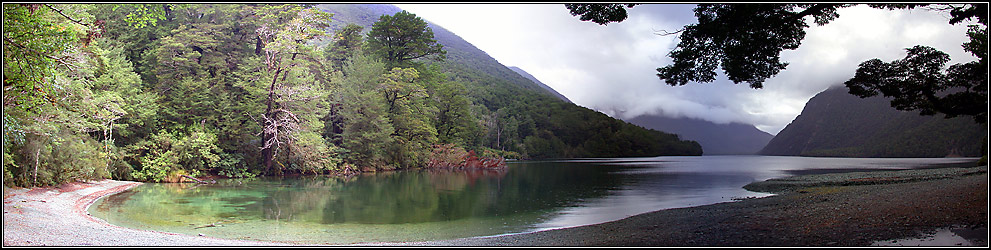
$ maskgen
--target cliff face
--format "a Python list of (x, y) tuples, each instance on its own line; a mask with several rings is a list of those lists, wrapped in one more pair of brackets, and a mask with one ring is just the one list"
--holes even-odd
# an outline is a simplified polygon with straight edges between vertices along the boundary
[(959, 117), (945, 120), (942, 115), (930, 116), (921, 116), (919, 112), (900, 111), (890, 107), (890, 100), (883, 97), (860, 98), (848, 93), (844, 86), (827, 89), (809, 100), (801, 114), (780, 132), (759, 153), (763, 155), (815, 156), (857, 157), (935, 157), (958, 156), (981, 156), (981, 145), (986, 141), (987, 128), (974, 122), (971, 117)]

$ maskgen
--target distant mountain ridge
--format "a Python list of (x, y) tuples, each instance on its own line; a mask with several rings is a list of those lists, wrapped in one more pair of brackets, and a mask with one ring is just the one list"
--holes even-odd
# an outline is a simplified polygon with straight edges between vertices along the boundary
[(818, 94), (809, 100), (802, 112), (761, 150), (760, 154), (767, 155), (860, 157), (917, 157), (980, 156), (982, 144), (986, 143), (987, 128), (975, 123), (971, 117), (958, 117), (951, 119), (944, 119), (942, 115), (932, 116), (921, 116), (918, 112), (900, 111), (890, 107), (889, 99), (882, 97), (860, 98), (848, 93), (844, 86), (830, 88)]
[(514, 66), (509, 66), (509, 70), (510, 69), (524, 77), (532, 81), (540, 87), (547, 91), (551, 93), (560, 99), (570, 103), (574, 103), (569, 99), (552, 88), (543, 83), (530, 74), (524, 70), (518, 67)]
[(757, 154), (774, 136), (758, 129), (754, 126), (740, 123), (718, 124), (704, 120), (688, 118), (672, 118), (656, 115), (644, 115), (625, 120), (631, 123), (647, 128), (677, 134), (683, 139), (697, 141), (702, 147), (704, 155), (748, 155)]

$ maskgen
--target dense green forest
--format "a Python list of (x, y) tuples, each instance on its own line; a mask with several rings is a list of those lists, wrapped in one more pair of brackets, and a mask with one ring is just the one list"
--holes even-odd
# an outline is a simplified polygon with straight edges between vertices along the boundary
[(50, 185), (84, 179), (104, 178), (161, 182), (180, 181), (180, 175), (217, 175), (237, 178), (264, 175), (305, 174), (330, 174), (423, 167), (439, 147), (472, 150), (482, 156), (531, 159), (539, 158), (701, 155), (697, 142), (679, 140), (676, 135), (644, 129), (534, 91), (538, 87), (504, 84), (488, 75), (459, 74), (446, 59), (456, 55), (437, 42), (425, 21), (408, 12), (377, 16), (371, 27), (333, 21), (333, 14), (308, 5), (278, 4), (4, 4), (4, 95), (3, 164), (4, 186)]

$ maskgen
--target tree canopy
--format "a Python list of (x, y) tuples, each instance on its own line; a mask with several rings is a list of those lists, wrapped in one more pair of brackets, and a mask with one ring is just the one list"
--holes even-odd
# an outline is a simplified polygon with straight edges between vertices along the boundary
[(628, 17), (626, 10), (622, 7), (630, 8), (639, 4), (564, 4), (569, 9), (571, 14), (575, 16), (580, 16), (580, 20), (585, 21), (592, 21), (601, 25), (606, 25), (610, 22), (620, 22), (624, 20)]
[[(715, 80), (717, 66), (721, 69), (733, 83), (748, 83), (751, 88), (762, 88), (764, 82), (786, 68), (789, 63), (781, 61), (780, 51), (797, 49), (806, 35), (805, 29), (809, 27), (805, 19), (810, 16), (817, 25), (825, 25), (839, 17), (838, 9), (853, 6), (853, 4), (699, 4), (694, 10), (699, 23), (686, 25), (683, 29), (669, 34), (679, 34), (680, 41), (668, 55), (674, 60), (672, 64), (657, 68), (657, 76), (669, 85), (678, 86), (694, 82), (711, 82)], [(922, 47), (910, 48), (908, 58), (890, 63), (883, 63), (876, 59), (861, 63), (857, 76), (846, 83), (852, 93), (864, 97), (880, 94), (895, 97), (891, 106), (908, 110), (921, 110), (923, 114), (943, 113), (950, 117), (961, 115), (970, 115), (980, 122), (986, 121), (987, 91), (987, 4), (946, 4), (933, 6), (936, 10), (948, 11), (952, 18), (949, 23), (953, 25), (976, 17), (979, 24), (971, 25), (968, 34), (972, 40), (962, 46), (977, 57), (979, 61), (951, 66), (945, 74), (939, 72), (948, 59), (943, 61), (945, 53)], [(626, 11), (621, 4), (566, 4), (572, 14), (584, 21), (590, 20), (603, 25), (609, 22), (620, 22), (625, 19)], [(869, 4), (872, 8), (895, 9), (915, 9), (929, 4)], [(921, 63), (930, 59), (936, 61)], [(627, 9), (636, 5), (628, 4)]]
[(433, 31), (427, 25), (426, 21), (407, 11), (402, 11), (391, 16), (387, 15), (382, 15), (369, 31), (367, 44), (371, 52), (383, 57), (389, 66), (401, 66), (406, 62), (414, 59), (427, 58), (438, 60), (443, 60), (446, 53), (443, 49), (443, 45), (439, 44), (434, 38)]

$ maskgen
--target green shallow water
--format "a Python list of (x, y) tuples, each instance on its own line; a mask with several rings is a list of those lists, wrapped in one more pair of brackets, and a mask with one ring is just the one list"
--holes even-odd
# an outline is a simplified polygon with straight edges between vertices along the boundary
[[(283, 178), (259, 178), (251, 180), (219, 180), (217, 184), (197, 185), (192, 183), (144, 184), (121, 193), (100, 199), (90, 207), (91, 214), (112, 224), (133, 228), (215, 237), (315, 244), (345, 244), (365, 242), (389, 242), (420, 241), (504, 234), (531, 231), (562, 207), (571, 206), (583, 199), (603, 196), (610, 187), (610, 178), (598, 178), (608, 169), (594, 168), (579, 168), (564, 172), (560, 168), (573, 164), (545, 164), (540, 167), (530, 167), (515, 164), (503, 170), (473, 171), (420, 170), (367, 174), (347, 178), (318, 176)], [(576, 187), (566, 184), (574, 181), (585, 182), (588, 186)], [(559, 172), (553, 176), (546, 172)]]
[(220, 180), (215, 184), (198, 185), (190, 183), (157, 184), (149, 183), (97, 200), (89, 209), (90, 213), (112, 224), (131, 228), (224, 238), (314, 244), (339, 244), (426, 241), (507, 234), (602, 223), (656, 210), (729, 202), (736, 198), (767, 196), (771, 194), (746, 191), (741, 187), (752, 182), (804, 173), (865, 171), (955, 166), (972, 163), (975, 159), (950, 158), (926, 159), (817, 158), (757, 156), (705, 156), (604, 159), (582, 159), (545, 162), (515, 162), (500, 171), (463, 171), (419, 170), (366, 174), (345, 178), (320, 176)]

